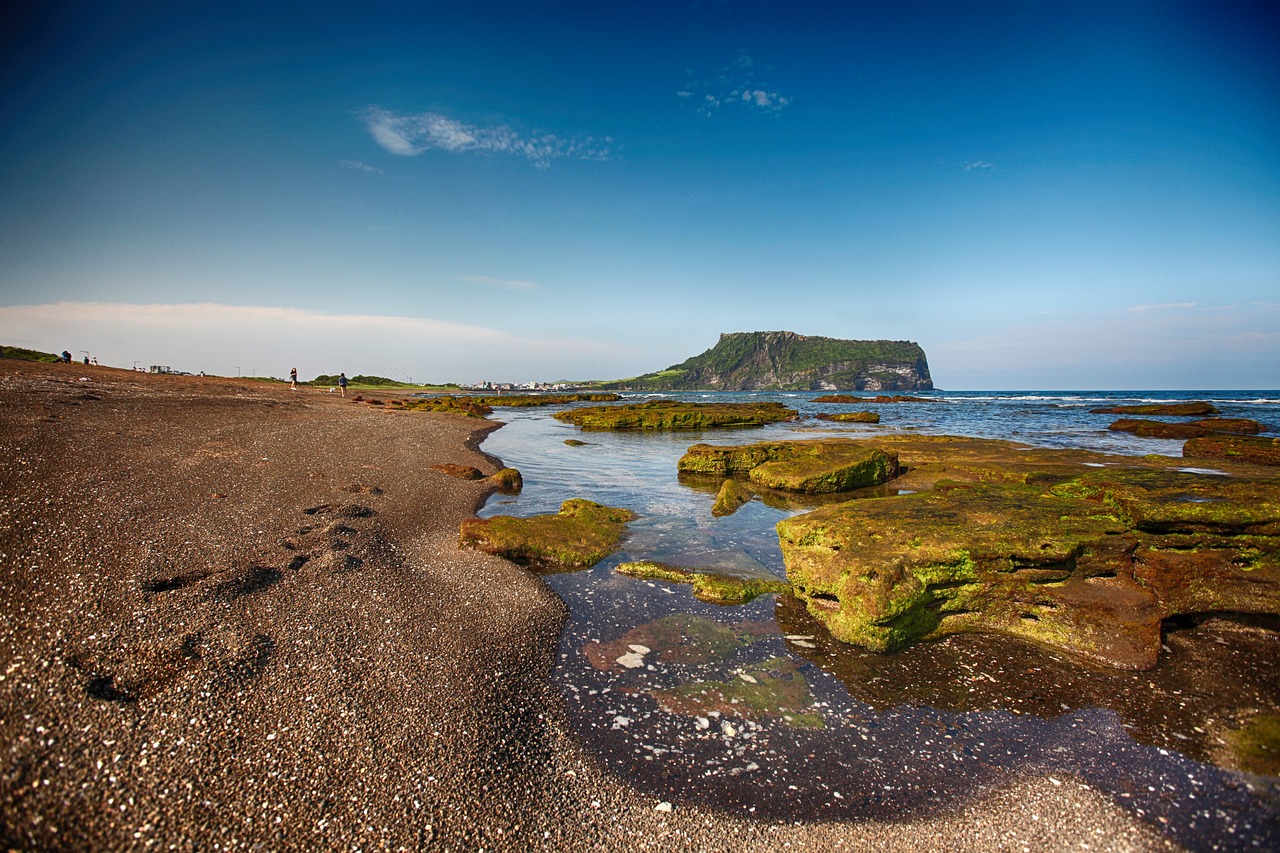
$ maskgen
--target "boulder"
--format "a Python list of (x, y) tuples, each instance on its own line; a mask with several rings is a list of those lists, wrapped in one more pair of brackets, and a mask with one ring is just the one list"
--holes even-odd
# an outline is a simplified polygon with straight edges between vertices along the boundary
[(487, 478), (501, 494), (519, 494), (522, 490), (523, 485), (522, 476), (518, 470), (510, 467), (505, 467)]
[(1046, 454), (1044, 476), (1032, 476), (1037, 461), (1033, 450), (1018, 459), (1007, 477), (998, 477), (999, 457), (988, 457), (985, 477), (971, 454), (966, 464), (972, 480), (935, 479), (932, 491), (846, 502), (778, 522), (788, 577), (796, 594), (837, 639), (884, 652), (918, 640), (967, 631), (992, 631), (1027, 638), (1121, 669), (1149, 669), (1157, 663), (1162, 619), (1178, 614), (1211, 611), (1280, 614), (1280, 482), (1213, 477), (1159, 468), (1075, 468), (1075, 475), (1063, 477), (1061, 452)]
[(485, 519), (473, 517), (461, 523), (460, 544), (523, 563), (547, 567), (582, 568), (591, 566), (603, 559), (615, 550), (627, 523), (638, 517), (629, 510), (604, 506), (581, 498), (564, 501), (559, 513), (528, 517), (496, 516)]
[(1183, 456), (1189, 458), (1206, 458), (1238, 461), (1259, 465), (1280, 466), (1280, 438), (1256, 436), (1213, 435), (1193, 439), (1186, 442), (1183, 448)]
[(897, 456), (847, 439), (770, 442), (736, 446), (717, 446), (702, 444), (691, 446), (678, 463), (679, 472), (723, 475), (746, 474), (753, 485), (763, 488), (811, 494), (837, 493), (882, 484), (898, 474)]

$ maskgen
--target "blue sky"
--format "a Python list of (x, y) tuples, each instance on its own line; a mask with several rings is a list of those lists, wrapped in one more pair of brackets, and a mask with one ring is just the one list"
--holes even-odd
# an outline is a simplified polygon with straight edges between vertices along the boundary
[(1280, 23), (1275, 3), (976, 0), (972, 2), (612, 2), (313, 3), (39, 3), (8, 22), (0, 41), (0, 342), (53, 350), (89, 351), (107, 365), (156, 364), (221, 374), (368, 373), (425, 381), (612, 379), (659, 369), (713, 346), (720, 332), (785, 329), (809, 335), (919, 341), (940, 388), (1280, 388)]

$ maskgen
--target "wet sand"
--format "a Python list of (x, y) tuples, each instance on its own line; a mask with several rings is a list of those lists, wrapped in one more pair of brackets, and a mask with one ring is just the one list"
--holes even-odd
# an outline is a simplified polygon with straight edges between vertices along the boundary
[(487, 485), (452, 478), (430, 468), (448, 462), (494, 472), (500, 465), (474, 448), (493, 425), (441, 413), (395, 412), (326, 393), (241, 380), (143, 375), (112, 368), (0, 361), (0, 841), (14, 849), (260, 849), (613, 850), (918, 850), (1166, 849), (1174, 846), (1079, 780), (1030, 775), (975, 794), (973, 801), (927, 819), (833, 822), (743, 819), (700, 807), (696, 789), (666, 812), (657, 800), (603, 771), (576, 743), (549, 675), (566, 610), (542, 580), (506, 561), (457, 548), (458, 526), (487, 496)]

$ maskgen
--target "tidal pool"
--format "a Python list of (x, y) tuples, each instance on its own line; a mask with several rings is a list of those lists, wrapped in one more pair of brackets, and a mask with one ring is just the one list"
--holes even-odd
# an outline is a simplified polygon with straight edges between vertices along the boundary
[[(499, 411), (506, 426), (487, 438), (483, 449), (523, 472), (525, 493), (491, 499), (481, 515), (553, 513), (565, 498), (580, 497), (638, 512), (620, 552), (589, 570), (545, 576), (570, 610), (554, 675), (583, 744), (615, 772), (662, 800), (692, 802), (778, 819), (900, 817), (960, 805), (1019, 773), (1042, 773), (1063, 786), (1087, 783), (1192, 850), (1280, 848), (1280, 782), (1237, 769), (1227, 743), (1243, 718), (1280, 709), (1280, 621), (1209, 614), (1167, 625), (1160, 666), (1144, 674), (1103, 669), (1016, 639), (991, 635), (954, 636), (885, 656), (835, 642), (793, 597), (768, 595), (744, 605), (724, 607), (699, 602), (686, 586), (626, 577), (613, 571), (621, 562), (647, 560), (786, 576), (774, 524), (805, 507), (750, 503), (728, 518), (711, 517), (714, 490), (676, 478), (676, 459), (697, 441), (727, 444), (820, 434), (861, 434), (865, 429), (809, 423), (702, 433), (583, 433), (537, 410)], [(1051, 432), (1043, 417), (1023, 416), (1026, 431)], [(1087, 429), (1074, 421), (1059, 430), (1070, 437)]]

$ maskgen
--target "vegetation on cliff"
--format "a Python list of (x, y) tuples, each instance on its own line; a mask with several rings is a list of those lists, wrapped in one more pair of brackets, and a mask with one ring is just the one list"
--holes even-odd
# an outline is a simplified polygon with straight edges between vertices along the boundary
[(604, 388), (658, 391), (679, 390), (927, 390), (933, 388), (924, 351), (917, 343), (905, 341), (862, 341), (798, 335), (792, 332), (743, 332), (722, 334), (717, 344), (706, 352), (664, 370), (638, 377), (600, 384)]

